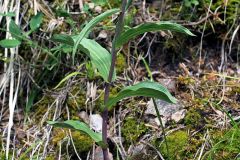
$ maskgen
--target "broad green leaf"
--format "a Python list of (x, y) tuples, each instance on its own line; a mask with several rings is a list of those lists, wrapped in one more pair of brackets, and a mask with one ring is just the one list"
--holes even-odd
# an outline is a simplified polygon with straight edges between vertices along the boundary
[(74, 72), (70, 74), (63, 78), (54, 88), (55, 90), (57, 88), (63, 83), (70, 78), (77, 75), (82, 75), (82, 73), (78, 72)]
[(87, 124), (84, 123), (76, 120), (68, 120), (63, 122), (53, 121), (48, 121), (47, 123), (55, 127), (67, 128), (72, 129), (83, 132), (90, 136), (93, 140), (99, 144), (103, 143), (102, 140), (102, 135), (99, 133), (97, 133), (90, 129)]
[(43, 14), (40, 12), (39, 12), (34, 16), (32, 17), (30, 21), (30, 25), (31, 31), (33, 31), (39, 28), (41, 23), (42, 23)]
[(0, 16), (15, 17), (15, 13), (13, 12), (9, 12), (7, 13), (0, 13)]
[(9, 30), (12, 36), (13, 37), (20, 41), (22, 40), (21, 36), (22, 38), (22, 32), (19, 26), (12, 20), (10, 22)]
[(115, 13), (119, 12), (119, 9), (113, 9), (109, 10), (99, 15), (94, 18), (88, 23), (87, 24), (82, 30), (79, 35), (77, 35), (75, 43), (73, 50), (73, 55), (72, 53), (73, 59), (74, 62), (74, 59), (78, 46), (83, 38), (87, 36), (93, 27), (99, 23), (99, 22), (103, 20), (107, 17)]
[(189, 35), (194, 36), (194, 34), (186, 28), (178, 24), (171, 22), (166, 21), (164, 22), (157, 22), (145, 23), (137, 26), (133, 28), (127, 30), (123, 32), (119, 38), (117, 40), (116, 45), (117, 47), (121, 47), (122, 45), (126, 43), (131, 39), (135, 38), (137, 36), (142, 34), (146, 32), (156, 31), (163, 30), (169, 30), (171, 31), (183, 33)]
[(21, 44), (21, 42), (15, 39), (5, 39), (0, 41), (0, 46), (2, 46), (4, 48), (12, 48), (16, 47)]
[(74, 42), (71, 36), (63, 34), (54, 34), (52, 38), (50, 39), (56, 42), (63, 43), (61, 44), (66, 44), (70, 46), (74, 46)]
[[(80, 43), (80, 50), (87, 54), (90, 57), (91, 61), (93, 64), (98, 70), (98, 71), (102, 77), (107, 83), (108, 81), (108, 76), (111, 64), (111, 54), (104, 48), (96, 42), (96, 41), (85, 38), (84, 37)], [(114, 70), (114, 73), (112, 81), (114, 81), (116, 78), (116, 73)]]
[(107, 104), (108, 109), (111, 109), (113, 105), (114, 105), (119, 101), (125, 98), (135, 96), (141, 96), (154, 98), (163, 100), (170, 103), (176, 103), (176, 100), (165, 87), (160, 84), (156, 82), (148, 81), (143, 81), (145, 82), (141, 82), (132, 86), (127, 87), (122, 90), (118, 93), (116, 97), (110, 98)]

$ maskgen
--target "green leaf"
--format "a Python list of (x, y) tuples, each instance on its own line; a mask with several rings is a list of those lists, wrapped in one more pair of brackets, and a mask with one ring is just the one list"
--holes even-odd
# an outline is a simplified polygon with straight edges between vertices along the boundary
[(94, 18), (88, 23), (87, 24), (82, 30), (78, 36), (76, 38), (75, 44), (73, 49), (73, 53), (72, 55), (73, 57), (73, 62), (74, 60), (74, 59), (78, 46), (83, 38), (87, 36), (93, 27), (99, 23), (99, 22), (103, 20), (107, 17), (115, 13), (119, 12), (119, 9), (113, 9), (109, 10), (99, 15)]
[(74, 72), (70, 74), (63, 78), (54, 88), (55, 90), (57, 88), (63, 83), (70, 78), (77, 75), (82, 75), (82, 73), (78, 72)]
[(98, 5), (103, 6), (107, 4), (107, 0), (92, 0), (92, 2), (96, 5)]
[(53, 121), (47, 121), (47, 123), (55, 127), (66, 128), (72, 129), (83, 132), (90, 136), (93, 140), (99, 144), (103, 143), (102, 140), (102, 135), (99, 133), (97, 133), (90, 129), (87, 124), (84, 123), (76, 120), (68, 120), (63, 122)]
[(71, 46), (67, 45), (63, 45), (61, 48), (64, 53), (71, 53), (73, 49)]
[(164, 22), (157, 22), (145, 23), (137, 26), (133, 28), (127, 30), (123, 32), (119, 38), (117, 40), (116, 45), (117, 47), (121, 47), (122, 45), (126, 43), (131, 39), (135, 38), (137, 36), (142, 34), (146, 32), (156, 31), (163, 30), (168, 30), (183, 33), (189, 35), (194, 36), (194, 34), (186, 28), (178, 24), (166, 21)]
[(185, 0), (184, 3), (185, 6), (187, 7), (191, 7), (191, 2), (189, 0)]
[(15, 13), (13, 12), (9, 12), (7, 13), (0, 13), (0, 16), (15, 17)]
[(43, 14), (40, 12), (39, 12), (34, 16), (32, 17), (30, 21), (30, 25), (31, 31), (33, 31), (39, 28), (41, 23), (42, 23)]
[(50, 39), (52, 40), (56, 42), (57, 42), (71, 46), (74, 46), (74, 41), (71, 36), (63, 34), (54, 34), (52, 38)]
[(193, 0), (192, 3), (193, 4), (196, 6), (199, 5), (199, 1), (197, 0)]
[(22, 38), (22, 31), (18, 25), (12, 20), (10, 21), (9, 32), (11, 33), (12, 37), (16, 38), (17, 40), (21, 41), (22, 40), (21, 36)]
[(132, 86), (129, 86), (125, 88), (118, 93), (116, 97), (110, 98), (107, 104), (108, 109), (111, 109), (113, 105), (114, 105), (119, 101), (125, 98), (135, 96), (141, 96), (154, 98), (163, 100), (170, 103), (176, 103), (176, 100), (165, 87), (160, 84), (156, 82), (148, 81), (143, 81), (145, 82), (141, 82)]
[(27, 100), (25, 108), (25, 113), (28, 114), (29, 114), (30, 110), (33, 105), (35, 99), (38, 95), (39, 94), (39, 90), (35, 87), (33, 87), (30, 92), (27, 98)]
[(0, 46), (2, 46), (4, 48), (12, 48), (16, 47), (21, 44), (21, 42), (15, 39), (5, 39), (0, 41)]
[(70, 17), (70, 15), (67, 10), (63, 8), (59, 8), (57, 9), (53, 8), (54, 11), (57, 17)]
[(129, 0), (127, 1), (126, 10), (128, 10), (132, 3), (132, 0)]
[[(103, 79), (107, 82), (108, 82), (108, 76), (111, 64), (111, 54), (104, 48), (96, 42), (96, 41), (85, 38), (84, 37), (80, 43), (80, 50), (87, 54), (90, 58), (92, 63), (98, 70)], [(116, 78), (116, 73), (114, 69), (113, 79), (112, 80), (113, 82)]]

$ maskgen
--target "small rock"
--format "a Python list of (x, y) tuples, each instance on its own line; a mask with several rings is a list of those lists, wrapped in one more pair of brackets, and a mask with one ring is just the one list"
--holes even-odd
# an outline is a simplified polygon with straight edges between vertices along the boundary
[(176, 123), (183, 119), (185, 117), (186, 113), (186, 109), (181, 109), (183, 110), (178, 111), (171, 115), (171, 119), (175, 121)]
[(176, 81), (173, 79), (168, 79), (164, 78), (166, 79), (162, 78), (164, 79), (158, 79), (158, 83), (159, 82), (164, 86), (171, 92), (175, 92), (176, 90)]
[[(177, 104), (173, 104), (166, 102), (162, 100), (156, 100), (158, 110), (159, 110), (163, 124), (164, 127), (166, 123), (166, 122), (171, 119), (176, 121), (177, 122), (181, 120), (185, 116), (185, 112), (186, 112), (183, 105), (181, 103), (177, 102)], [(153, 121), (149, 120), (151, 122), (155, 122), (155, 124), (160, 125), (160, 123), (157, 117), (157, 116), (154, 105), (152, 100), (151, 99), (148, 103), (147, 108), (145, 112), (145, 115), (148, 116), (155, 116), (154, 120)]]
[[(165, 126), (165, 125), (168, 120), (166, 117), (161, 117), (162, 122), (163, 126), (164, 128)], [(160, 122), (157, 116), (155, 119), (154, 117), (154, 122), (157, 126), (161, 126)]]
[(78, 115), (81, 119), (82, 120), (86, 123), (88, 124), (89, 122), (89, 118), (88, 114), (84, 111), (81, 111)]
[[(169, 117), (174, 113), (184, 108), (183, 105), (178, 102), (179, 103), (173, 104), (169, 103), (162, 100), (156, 100), (157, 106), (158, 109), (161, 115), (165, 117)], [(145, 112), (145, 114), (149, 114), (152, 115), (157, 116), (154, 106), (153, 101), (151, 100), (148, 102), (147, 109)]]
[(135, 146), (132, 145), (129, 147), (129, 151), (128, 152), (133, 156), (143, 153), (146, 153), (146, 145), (141, 143)]
[(104, 30), (100, 31), (100, 32), (97, 38), (98, 39), (106, 39), (107, 37), (107, 32)]
[(237, 69), (237, 74), (240, 75), (240, 68)]
[(102, 120), (103, 122), (101, 115), (97, 114), (93, 114), (91, 115), (90, 116), (90, 127), (97, 132), (102, 132)]
[[(95, 150), (94, 155), (94, 160), (103, 160), (104, 159), (103, 156), (102, 149), (99, 147), (98, 146)], [(109, 160), (113, 160), (113, 156), (109, 151)]]
[(95, 5), (94, 3), (88, 3), (88, 5), (90, 9), (94, 9)]
[(102, 7), (100, 6), (96, 6), (94, 9), (95, 12), (97, 13), (101, 13), (102, 11)]

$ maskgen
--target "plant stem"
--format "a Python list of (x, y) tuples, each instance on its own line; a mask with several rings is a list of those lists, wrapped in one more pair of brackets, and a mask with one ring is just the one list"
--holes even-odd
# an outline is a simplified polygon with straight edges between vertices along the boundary
[(156, 102), (154, 98), (153, 99), (152, 98), (153, 102), (157, 116), (159, 120), (161, 128), (162, 128), (162, 131), (165, 143), (167, 152), (168, 159), (169, 157), (169, 149), (167, 141), (166, 136), (165, 130), (163, 124), (159, 110), (158, 110)]
[[(124, 18), (127, 1), (128, 0), (122, 0), (121, 13), (120, 13), (118, 22), (116, 26), (114, 38), (112, 42), (111, 56), (112, 56), (111, 64), (108, 77), (108, 82), (106, 82), (104, 98), (104, 101), (105, 107), (102, 114), (103, 121), (102, 124), (102, 133), (103, 141), (107, 146), (107, 131), (108, 113), (108, 109), (106, 105), (107, 101), (108, 102), (110, 90), (110, 86), (112, 82), (113, 75), (116, 61), (117, 54), (117, 50), (115, 45), (116, 41), (119, 37), (123, 28), (124, 24)], [(103, 149), (103, 154), (104, 160), (109, 160), (108, 149), (109, 148), (105, 147)]]

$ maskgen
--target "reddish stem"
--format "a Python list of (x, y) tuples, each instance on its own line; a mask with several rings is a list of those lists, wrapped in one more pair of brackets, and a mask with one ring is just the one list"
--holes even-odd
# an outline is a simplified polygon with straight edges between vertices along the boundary
[[(110, 85), (111, 85), (114, 72), (115, 64), (116, 62), (117, 52), (115, 44), (116, 43), (116, 39), (118, 39), (121, 33), (124, 23), (124, 18), (127, 1), (128, 0), (122, 0), (122, 4), (121, 11), (118, 22), (116, 26), (114, 38), (112, 44), (112, 48), (111, 53), (112, 57), (111, 64), (108, 77), (108, 82), (106, 82), (104, 98), (104, 102), (105, 106), (104, 110), (102, 114), (103, 121), (102, 124), (102, 133), (103, 141), (107, 146), (107, 132), (108, 114), (108, 109), (106, 105), (107, 101), (108, 102), (110, 90)], [(103, 154), (104, 160), (109, 160), (108, 149), (109, 148), (105, 147), (103, 149)]]

